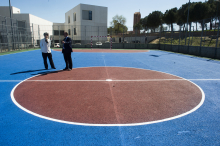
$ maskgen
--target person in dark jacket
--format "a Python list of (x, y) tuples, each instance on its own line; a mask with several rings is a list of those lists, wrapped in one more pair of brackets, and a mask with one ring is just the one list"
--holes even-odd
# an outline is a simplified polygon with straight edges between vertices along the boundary
[(65, 59), (66, 67), (62, 70), (70, 70), (68, 71), (72, 70), (72, 62), (71, 53), (73, 52), (72, 49), (72, 41), (70, 37), (68, 37), (68, 33), (66, 32), (64, 32), (64, 37), (65, 37), (62, 42), (63, 43), (63, 47), (62, 52), (64, 56), (64, 61)]

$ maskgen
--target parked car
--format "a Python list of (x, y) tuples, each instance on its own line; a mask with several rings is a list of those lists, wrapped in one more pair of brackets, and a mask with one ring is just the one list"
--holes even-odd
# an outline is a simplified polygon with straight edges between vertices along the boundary
[(56, 43), (55, 42), (54, 47), (59, 48), (60, 46), (60, 44), (59, 43)]
[(105, 43), (111, 43), (109, 41), (105, 41)]
[(41, 46), (37, 45), (34, 45), (34, 48), (39, 48)]
[(138, 40), (134, 41), (131, 42), (133, 43), (140, 43), (140, 41)]
[(81, 43), (76, 43), (73, 45), (81, 45)]
[(96, 42), (96, 45), (102, 45), (102, 43), (100, 42)]

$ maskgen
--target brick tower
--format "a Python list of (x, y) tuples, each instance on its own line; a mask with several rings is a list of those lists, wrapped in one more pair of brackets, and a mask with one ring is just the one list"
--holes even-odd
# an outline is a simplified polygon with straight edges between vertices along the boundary
[[(140, 21), (141, 17), (141, 13), (139, 12), (135, 12), (134, 15), (133, 27), (133, 31), (135, 34), (135, 30), (134, 26)], [(140, 34), (140, 30), (137, 30), (137, 33)]]

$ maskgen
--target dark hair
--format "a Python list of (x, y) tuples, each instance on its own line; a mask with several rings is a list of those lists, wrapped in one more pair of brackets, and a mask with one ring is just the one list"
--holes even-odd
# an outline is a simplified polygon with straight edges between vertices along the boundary
[(46, 32), (45, 31), (44, 36), (47, 35), (47, 36), (50, 35)]
[(68, 35), (68, 32), (65, 32), (63, 33)]

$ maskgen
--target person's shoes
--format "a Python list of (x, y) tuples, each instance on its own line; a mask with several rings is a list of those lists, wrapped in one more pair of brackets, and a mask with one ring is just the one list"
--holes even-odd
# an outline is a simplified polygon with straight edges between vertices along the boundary
[(68, 68), (64, 68), (63, 70), (68, 70)]
[(73, 69), (68, 69), (68, 71), (71, 71)]
[(48, 70), (48, 68), (45, 68), (45, 70)]
[(52, 69), (57, 69), (54, 67), (52, 67)]

